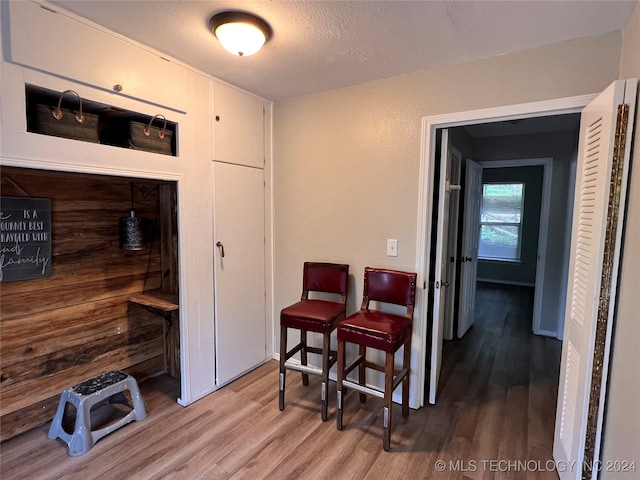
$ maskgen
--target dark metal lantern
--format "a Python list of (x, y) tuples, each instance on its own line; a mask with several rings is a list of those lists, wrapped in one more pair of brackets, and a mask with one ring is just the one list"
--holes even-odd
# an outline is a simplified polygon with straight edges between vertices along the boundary
[(119, 222), (120, 248), (124, 250), (144, 250), (144, 229), (143, 223), (144, 219), (135, 216), (135, 211), (131, 210), (129, 217), (120, 217)]

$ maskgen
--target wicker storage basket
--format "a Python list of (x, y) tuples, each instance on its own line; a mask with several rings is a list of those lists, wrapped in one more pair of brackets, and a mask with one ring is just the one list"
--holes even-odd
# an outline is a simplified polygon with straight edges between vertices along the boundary
[[(75, 91), (71, 90), (63, 91), (60, 96), (57, 107), (53, 105), (37, 104), (28, 112), (27, 121), (27, 130), (31, 132), (47, 135), (67, 138), (94, 143), (99, 143), (99, 119), (97, 115), (82, 112), (82, 99)], [(75, 94), (78, 98), (78, 108), (73, 109), (61, 108), (62, 100), (66, 93)]]
[[(148, 124), (132, 120), (129, 124), (129, 135), (128, 144), (129, 148), (162, 154), (171, 155), (175, 155), (175, 149), (173, 139), (173, 132), (167, 129), (167, 120), (161, 115), (155, 115)], [(157, 119), (163, 119), (164, 123), (162, 127), (156, 127), (151, 124)]]

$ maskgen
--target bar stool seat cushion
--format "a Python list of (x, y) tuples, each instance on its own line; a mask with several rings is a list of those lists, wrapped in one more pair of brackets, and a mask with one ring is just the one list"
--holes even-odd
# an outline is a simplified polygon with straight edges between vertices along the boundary
[(330, 333), (335, 327), (335, 322), (344, 312), (344, 305), (339, 303), (329, 301), (314, 299), (302, 300), (281, 310), (281, 325), (284, 326), (297, 329), (322, 333)]
[(338, 340), (357, 344), (381, 350), (392, 354), (401, 347), (412, 334), (412, 320), (403, 316), (376, 311), (360, 310), (338, 323)]

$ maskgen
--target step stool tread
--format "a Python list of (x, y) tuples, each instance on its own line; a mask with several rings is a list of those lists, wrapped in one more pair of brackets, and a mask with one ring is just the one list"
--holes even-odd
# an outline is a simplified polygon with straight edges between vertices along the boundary
[(76, 394), (85, 396), (90, 395), (120, 382), (129, 376), (120, 371), (111, 371), (82, 382), (72, 387), (71, 390)]

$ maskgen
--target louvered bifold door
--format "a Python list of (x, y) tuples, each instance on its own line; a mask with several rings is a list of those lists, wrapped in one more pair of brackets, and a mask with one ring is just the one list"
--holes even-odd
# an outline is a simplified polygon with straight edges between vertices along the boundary
[(581, 114), (580, 134), (572, 233), (569, 284), (567, 300), (553, 452), (560, 479), (592, 479), (597, 472), (606, 380), (619, 260), (629, 157), (637, 80), (615, 82), (586, 107)]

